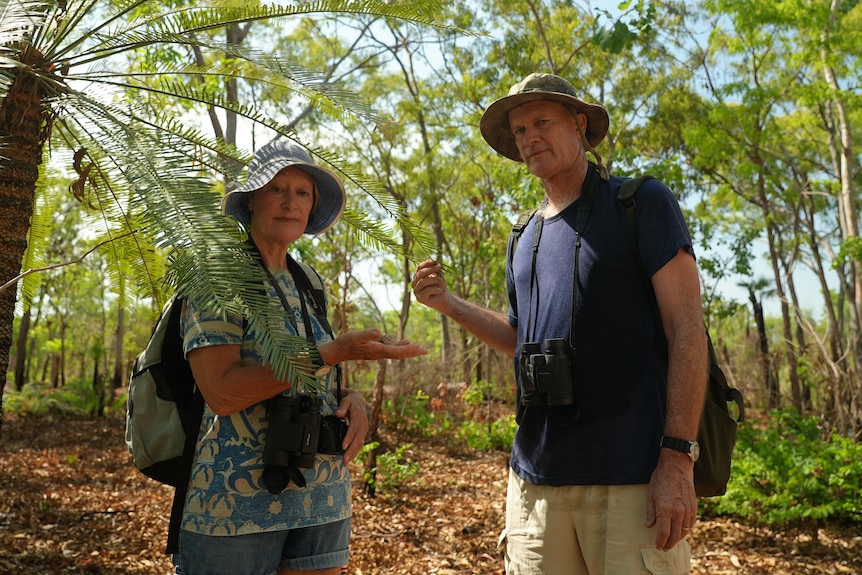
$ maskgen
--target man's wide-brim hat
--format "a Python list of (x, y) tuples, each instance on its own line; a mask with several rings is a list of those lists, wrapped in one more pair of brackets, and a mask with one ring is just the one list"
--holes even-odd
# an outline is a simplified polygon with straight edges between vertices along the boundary
[(251, 221), (251, 214), (248, 207), (248, 194), (263, 187), (284, 168), (294, 166), (306, 172), (313, 177), (316, 183), (317, 194), (315, 206), (309, 216), (305, 233), (314, 235), (322, 233), (331, 227), (340, 217), (346, 205), (346, 194), (341, 180), (332, 172), (315, 164), (306, 150), (300, 145), (288, 140), (275, 140), (258, 149), (249, 165), (247, 182), (229, 191), (222, 200), (222, 211), (245, 225), (249, 225)]
[(537, 100), (546, 100), (560, 103), (586, 116), (587, 120), (585, 135), (587, 142), (594, 148), (605, 138), (609, 128), (609, 118), (607, 110), (601, 106), (587, 103), (576, 97), (574, 87), (566, 80), (556, 75), (539, 73), (532, 73), (510, 89), (507, 96), (496, 101), (487, 108), (480, 122), (480, 129), (484, 138), (493, 149), (508, 158), (517, 161), (523, 161), (515, 143), (515, 139), (509, 124), (509, 113), (515, 108), (525, 103)]

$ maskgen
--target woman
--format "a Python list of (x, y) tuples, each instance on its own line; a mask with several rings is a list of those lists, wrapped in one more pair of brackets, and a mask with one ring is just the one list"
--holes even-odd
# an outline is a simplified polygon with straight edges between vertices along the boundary
[[(178, 553), (174, 554), (177, 575), (204, 575), (337, 574), (348, 563), (351, 507), (348, 463), (358, 454), (368, 428), (364, 402), (357, 391), (339, 389), (338, 370), (325, 368), (351, 359), (403, 359), (425, 354), (426, 350), (405, 340), (393, 345), (382, 344), (379, 329), (351, 331), (332, 339), (325, 319), (300, 275), (294, 262), (288, 270), (289, 246), (305, 233), (320, 234), (335, 224), (347, 201), (342, 183), (335, 174), (314, 164), (304, 148), (288, 141), (274, 141), (258, 150), (250, 166), (247, 182), (224, 196), (222, 210), (246, 226), (270, 280), (266, 292), (286, 309), (286, 330), (316, 343), (327, 388), (321, 402), (311, 404), (301, 388), (275, 378), (270, 365), (263, 365), (259, 348), (242, 317), (222, 317), (189, 301), (183, 314), (184, 347), (206, 406), (184, 506)], [(340, 447), (344, 455), (315, 453), (300, 466), (273, 465), (263, 454), (270, 435), (283, 439), (286, 432), (268, 434), (276, 403), (304, 413), (291, 419), (333, 416), (349, 421)]]

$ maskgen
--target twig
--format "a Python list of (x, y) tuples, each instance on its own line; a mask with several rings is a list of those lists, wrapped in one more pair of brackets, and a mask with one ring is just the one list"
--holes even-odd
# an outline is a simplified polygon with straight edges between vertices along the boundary
[(80, 263), (89, 255), (104, 245), (123, 238), (127, 236), (136, 234), (137, 230), (133, 230), (119, 236), (101, 242), (77, 258), (69, 261), (39, 268), (32, 268), (22, 273), (8, 281), (0, 287), (0, 292), (8, 288), (30, 274), (43, 272), (63, 267), (74, 264)]
[(107, 515), (128, 514), (134, 512), (131, 510), (107, 510), (103, 511), (88, 511), (80, 515), (79, 521), (93, 517), (101, 515)]

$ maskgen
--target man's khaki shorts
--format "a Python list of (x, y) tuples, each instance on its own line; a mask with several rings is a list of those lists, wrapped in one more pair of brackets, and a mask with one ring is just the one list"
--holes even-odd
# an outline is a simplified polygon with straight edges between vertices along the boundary
[(507, 575), (685, 575), (690, 573), (690, 547), (687, 540), (682, 540), (668, 553), (655, 548), (655, 528), (645, 528), (647, 485), (597, 486), (535, 486), (523, 480), (510, 470), (507, 497), (506, 526), (500, 538), (505, 557)]

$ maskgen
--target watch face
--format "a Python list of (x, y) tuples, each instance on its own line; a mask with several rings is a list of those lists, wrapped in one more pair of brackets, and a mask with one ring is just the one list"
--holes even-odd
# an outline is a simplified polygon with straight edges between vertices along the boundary
[(697, 462), (700, 456), (700, 447), (698, 441), (691, 442), (690, 453), (693, 462)]

